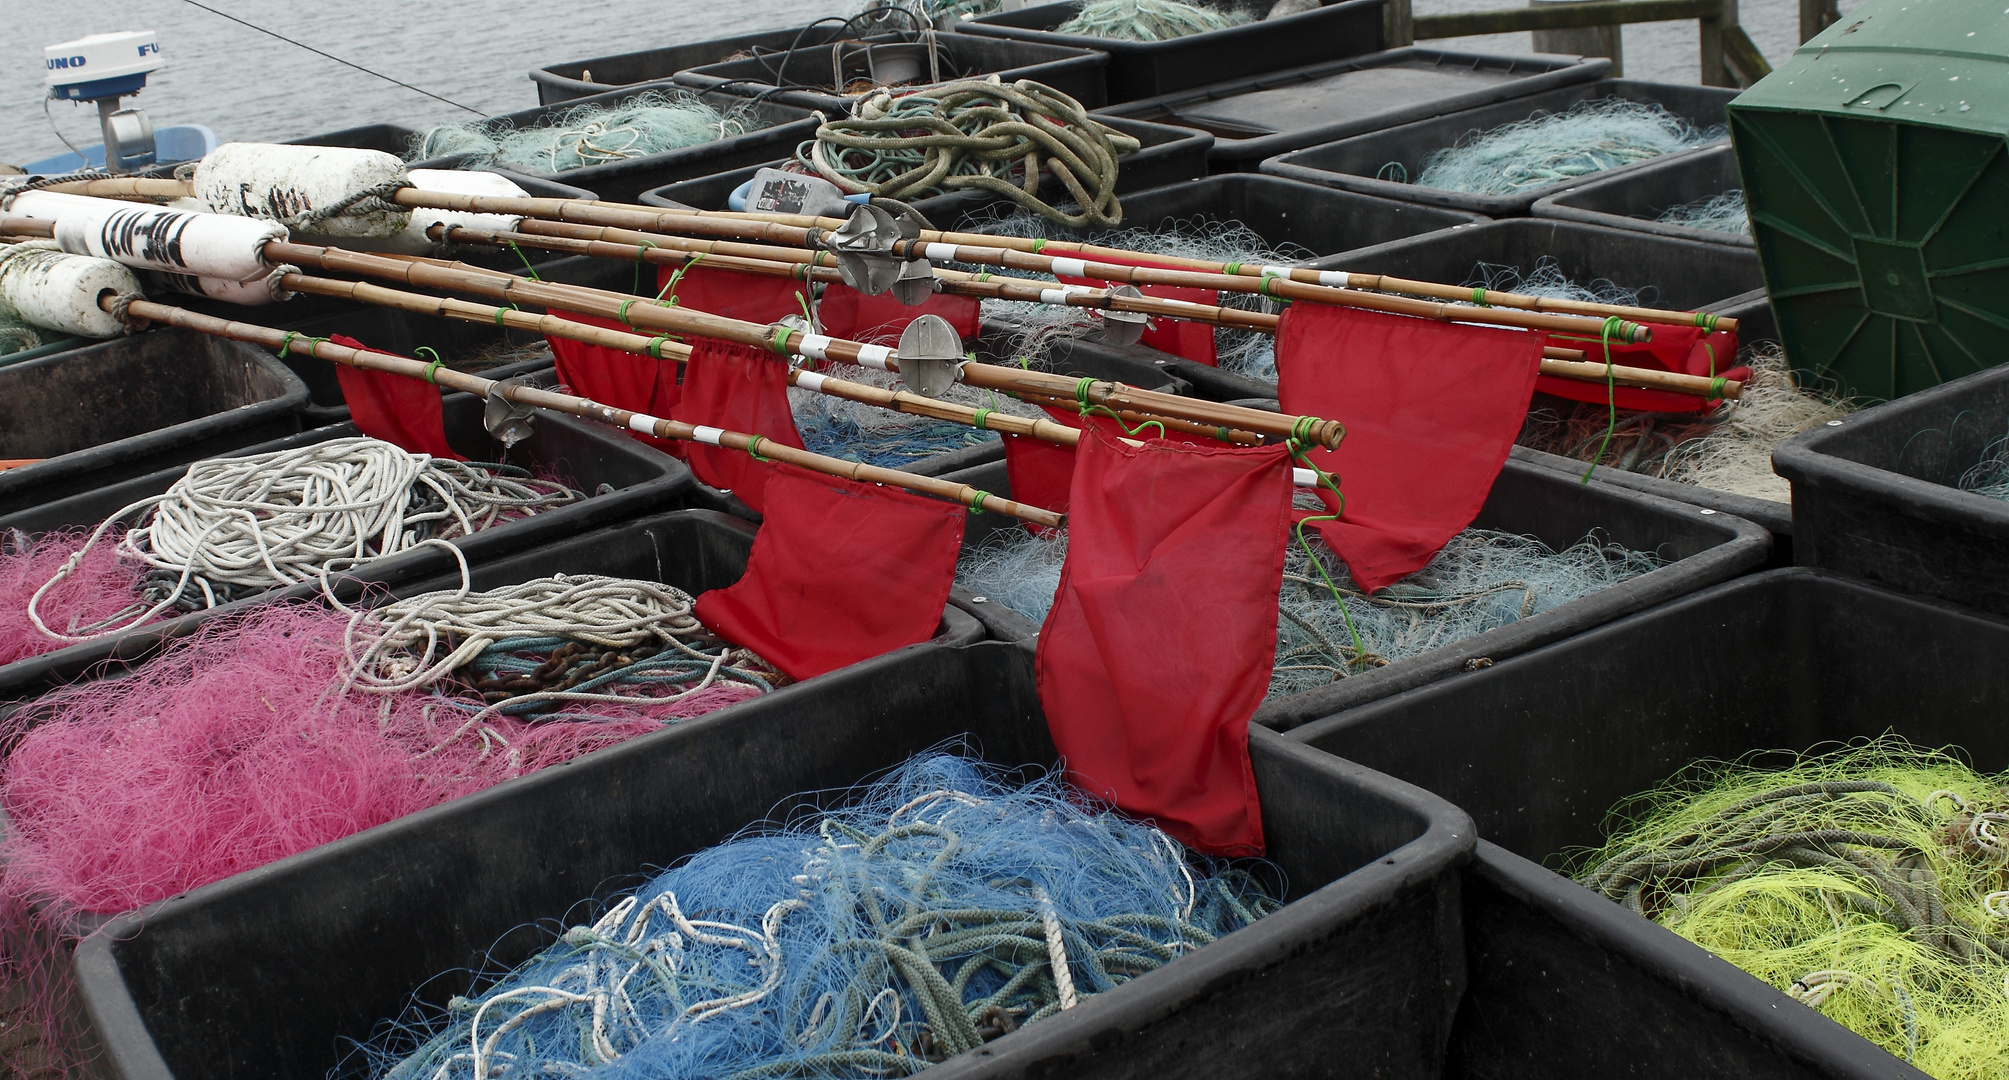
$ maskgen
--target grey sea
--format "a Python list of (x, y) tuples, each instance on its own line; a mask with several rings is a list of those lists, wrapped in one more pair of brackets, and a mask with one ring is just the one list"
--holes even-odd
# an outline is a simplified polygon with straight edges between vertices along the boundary
[[(0, 0), (0, 162), (27, 162), (64, 151), (52, 124), (77, 145), (99, 141), (91, 108), (52, 101), (44, 118), (42, 46), (114, 29), (157, 31), (170, 67), (154, 76), (139, 101), (157, 124), (206, 124), (225, 140), (280, 140), (381, 121), (420, 126), (472, 117), (449, 106), (240, 26), (180, 0)], [(806, 23), (814, 18), (856, 10), (865, 0), (560, 0), (556, 2), (473, 0), (203, 0), (207, 5), (491, 115), (536, 105), (535, 89), (525, 73), (547, 64)], [(1625, 72), (1630, 78), (1697, 82), (1695, 23), (1634, 25), (1624, 31)], [(1794, 0), (1743, 0), (1742, 21), (1766, 56), (1777, 62), (1798, 43)], [(1497, 52), (1529, 52), (1526, 33), (1432, 43)], [(1418, 15), (1513, 6), (1513, 0), (1415, 0)]]

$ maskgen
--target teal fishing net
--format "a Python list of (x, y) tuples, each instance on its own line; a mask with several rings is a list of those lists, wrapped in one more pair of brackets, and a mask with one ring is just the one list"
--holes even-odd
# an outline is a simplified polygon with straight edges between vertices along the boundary
[[(902, 468), (931, 457), (999, 440), (995, 432), (853, 401), (800, 388), (789, 389), (789, 402), (795, 425), (809, 451), (886, 468)], [(1036, 407), (997, 392), (958, 383), (939, 396), (940, 400), (1009, 415), (1038, 418), (1046, 415)], [(831, 365), (823, 373), (831, 377), (890, 389), (906, 389), (897, 375), (849, 365)]]
[(1747, 201), (1742, 190), (1731, 190), (1715, 196), (1670, 207), (1655, 220), (1659, 222), (1724, 233), (1750, 235)]
[(2009, 434), (1992, 441), (1984, 450), (1979, 462), (1962, 474), (1956, 485), (1962, 490), (2009, 502)]
[[(1457, 144), (1432, 152), (1413, 182), (1420, 186), (1477, 195), (1506, 196), (1641, 161), (1724, 138), (1725, 128), (1700, 129), (1656, 104), (1641, 103), (1615, 97), (1584, 101), (1561, 113), (1543, 114), (1462, 138)], [(1382, 179), (1410, 183), (1405, 167), (1391, 161), (1379, 174)]]
[(736, 136), (767, 126), (748, 106), (736, 106), (723, 112), (682, 90), (649, 90), (614, 106), (580, 105), (555, 115), (542, 125), (518, 129), (504, 122), (488, 121), (440, 125), (415, 135), (405, 159), (414, 162), (461, 154), (473, 155), (456, 167), (473, 169), (495, 166), (533, 172), (562, 172), (678, 150)]
[(44, 343), (44, 336), (49, 332), (40, 330), (25, 323), (0, 315), (0, 356), (36, 348)]
[(1160, 831), (1105, 810), (1053, 774), (1025, 782), (961, 757), (937, 753), (919, 756), (832, 811), (799, 815), (787, 826), (753, 829), (657, 876), (590, 924), (573, 926), (532, 960), (453, 999), (444, 1015), (420, 1009), (361, 1047), (362, 1074), (383, 1080), (616, 1076), (660, 1079), (907, 1076), (1150, 972), (1277, 909), (1282, 890), (1266, 888), (1249, 871), (1192, 856)]
[(1055, 32), (1137, 42), (1164, 41), (1247, 23), (1255, 18), (1250, 12), (1230, 7), (1203, 6), (1170, 0), (1095, 0), (1082, 6), (1079, 13), (1056, 27)]
[[(1454, 538), (1427, 567), (1368, 598), (1357, 590), (1336, 554), (1308, 530), (1309, 546), (1339, 591), (1337, 604), (1303, 546), (1291, 542), (1279, 602), (1278, 645), (1268, 696), (1274, 698), (1314, 689), (1368, 669), (1408, 659), (1574, 601), (1649, 572), (1663, 564), (1656, 556), (1605, 542), (1594, 534), (1558, 552), (1532, 538), (1483, 529), (1467, 529)], [(1004, 529), (965, 551), (958, 563), (956, 584), (1037, 622), (1043, 622), (1057, 592), (1067, 542), (1064, 531), (1040, 538), (1022, 529)], [(1353, 632), (1358, 632), (1361, 649), (1355, 649)]]

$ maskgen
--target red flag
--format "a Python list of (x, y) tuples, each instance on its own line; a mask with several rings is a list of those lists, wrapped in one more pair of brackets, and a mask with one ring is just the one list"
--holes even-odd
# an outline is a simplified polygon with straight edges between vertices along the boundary
[[(547, 335), (560, 379), (580, 394), (602, 404), (659, 417), (668, 417), (680, 398), (676, 361)], [(570, 321), (633, 333), (639, 332), (615, 320), (551, 309), (550, 314)], [(685, 453), (681, 441), (662, 439), (630, 431), (632, 437), (680, 457)]]
[(1538, 373), (1544, 334), (1443, 322), (1301, 302), (1284, 313), (1276, 340), (1281, 411), (1341, 421), (1347, 431), (1338, 451), (1313, 450), (1312, 461), (1336, 475), (1345, 500), (1342, 519), (1314, 525), (1329, 545), (1346, 561), (1357, 585), (1372, 592), (1421, 568), (1478, 514), (1522, 426)]
[(826, 476), (777, 462), (765, 466), (767, 505), (744, 576), (735, 585), (700, 595), (695, 612), (708, 628), (764, 657), (793, 678), (804, 679), (899, 648), (929, 640), (937, 631), (951, 587), (967, 514), (961, 506), (890, 488)]
[(817, 317), (823, 333), (838, 338), (873, 343), (896, 340), (913, 320), (924, 314), (935, 314), (948, 321), (960, 338), (968, 341), (980, 333), (980, 300), (938, 292), (922, 304), (910, 307), (902, 304), (890, 293), (868, 296), (840, 282), (828, 285), (817, 307)]
[[(672, 411), (674, 420), (765, 437), (800, 450), (804, 447), (789, 410), (785, 367), (772, 354), (752, 347), (700, 337), (692, 339), (693, 353), (687, 363), (681, 398)], [(688, 460), (700, 479), (713, 487), (729, 490), (754, 509), (764, 513), (762, 490), (770, 473), (747, 451), (696, 443), (687, 446)]]
[[(1611, 364), (1699, 376), (1741, 380), (1750, 377), (1749, 367), (1733, 367), (1738, 350), (1738, 337), (1733, 331), (1716, 331), (1705, 335), (1699, 326), (1652, 325), (1653, 341), (1642, 344), (1613, 343), (1610, 348)], [(1536, 383), (1539, 391), (1568, 399), (1603, 404), (1613, 402), (1619, 409), (1664, 412), (1698, 412), (1715, 408), (1721, 401), (1690, 395), (1622, 387), (1544, 376)], [(1601, 339), (1555, 338), (1555, 344), (1584, 349), (1586, 361), (1604, 364), (1605, 355)]]
[[(1063, 514), (1067, 511), (1076, 455), (1076, 450), (1027, 436), (1004, 435), (1005, 460), (1010, 496), (1014, 500)], [(1046, 527), (1024, 521), (1026, 530), (1042, 536), (1051, 531)]]
[[(443, 429), (441, 396), (437, 386), (401, 375), (336, 364), (336, 372), (341, 393), (350, 410), (352, 421), (363, 434), (398, 446), (406, 451), (451, 460), (467, 460), (450, 448)], [(343, 347), (388, 355), (397, 355), (369, 348), (354, 338), (332, 334), (328, 340)]]
[(1132, 813), (1151, 818), (1185, 844), (1216, 854), (1260, 854), (1264, 846), (1260, 808), (1247, 747), (1248, 723), (1266, 693), (1273, 663), (1286, 522), (1292, 490), (1288, 453), (1284, 447), (1218, 448), (1159, 442), (1136, 448), (1090, 429), (1077, 450), (1069, 517), (1069, 546), (1058, 593), (1037, 645), (1038, 688), (1049, 728), (1075, 782)]
[[(1144, 345), (1211, 366), (1216, 365), (1217, 359), (1213, 324), (1165, 318), (1153, 319), (1141, 339)], [(1194, 287), (1157, 285), (1137, 286), (1143, 295), (1216, 306), (1220, 303), (1219, 291)], [(1086, 261), (1160, 269), (1183, 270), (1188, 268), (1097, 254)], [(1105, 287), (1113, 283), (1098, 279), (1056, 274), (1057, 278), (1066, 283)]]
[[(674, 298), (679, 307), (720, 316), (765, 324), (773, 323), (790, 314), (803, 314), (807, 309), (807, 283), (793, 278), (758, 274), (707, 267), (700, 261), (679, 267), (663, 266), (658, 269), (658, 290), (669, 289), (662, 297), (665, 301)], [(672, 290), (668, 286), (680, 269), (684, 271)]]

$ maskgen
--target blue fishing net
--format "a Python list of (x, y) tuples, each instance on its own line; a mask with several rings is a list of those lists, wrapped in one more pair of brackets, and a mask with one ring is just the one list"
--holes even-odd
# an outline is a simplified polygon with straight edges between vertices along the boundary
[(1714, 196), (1670, 207), (1655, 219), (1659, 222), (1724, 233), (1749, 235), (1751, 231), (1745, 195), (1740, 188)]
[[(1659, 105), (1611, 97), (1580, 102), (1565, 112), (1538, 115), (1460, 139), (1458, 143), (1431, 153), (1414, 182), (1419, 186), (1478, 195), (1503, 196), (1547, 186), (1718, 140), (1727, 134), (1723, 127), (1700, 129)], [(1377, 174), (1383, 179), (1409, 183), (1406, 168), (1393, 161)]]
[[(833, 457), (888, 468), (902, 468), (934, 456), (998, 441), (996, 432), (893, 410), (792, 386), (788, 392), (792, 417), (807, 449)], [(944, 401), (998, 413), (1033, 418), (1046, 416), (1038, 408), (1013, 397), (959, 383), (939, 395)], [(897, 375), (850, 365), (832, 365), (823, 372), (832, 377), (892, 389), (906, 389)]]
[(514, 970), (451, 1002), (445, 1016), (393, 1025), (361, 1050), (370, 1076), (393, 1080), (559, 1077), (648, 1077), (654, 1080), (779, 1077), (876, 1077), (909, 1075), (1120, 985), (1274, 911), (1281, 903), (1248, 872), (1193, 857), (1158, 830), (1097, 807), (1054, 775), (1018, 784), (999, 771), (950, 754), (923, 754), (863, 790), (843, 808), (728, 841), (663, 874)]

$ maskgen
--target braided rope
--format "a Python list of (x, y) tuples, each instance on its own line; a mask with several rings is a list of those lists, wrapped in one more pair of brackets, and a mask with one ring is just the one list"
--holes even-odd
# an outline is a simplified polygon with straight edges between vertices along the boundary
[[(854, 116), (825, 123), (796, 152), (800, 164), (848, 192), (901, 200), (939, 191), (983, 190), (1009, 199), (1023, 208), (1071, 226), (1113, 227), (1121, 223), (1121, 208), (1115, 194), (1119, 156), (1139, 150), (1139, 141), (1093, 120), (1077, 100), (1033, 81), (958, 80), (897, 98), (883, 93), (861, 102)], [(1068, 214), (1040, 197), (1043, 174), (1057, 179), (1081, 211)]]

